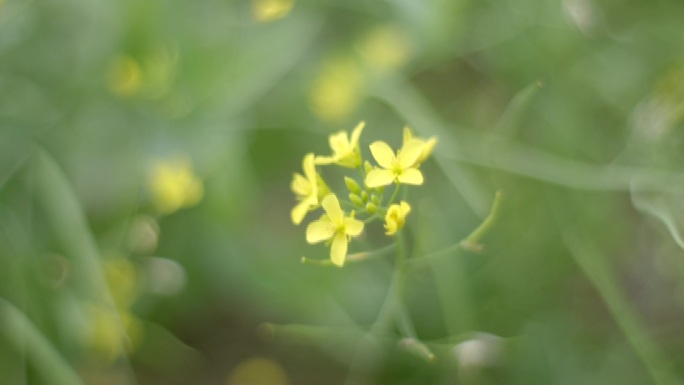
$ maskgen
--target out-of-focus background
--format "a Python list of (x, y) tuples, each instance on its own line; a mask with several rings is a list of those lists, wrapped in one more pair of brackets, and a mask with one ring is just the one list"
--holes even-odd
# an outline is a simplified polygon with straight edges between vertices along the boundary
[[(283, 385), (306, 384), (679, 384), (684, 376), (684, 31), (684, 3), (674, 0), (518, 0), (514, 1), (206, 0), (201, 1), (1, 0), (0, 9), (0, 383), (4, 384), (169, 384)], [(288, 215), (296, 200), (288, 185), (306, 153), (329, 154), (328, 134), (351, 129), (361, 120), (367, 121), (360, 146), (367, 157), (369, 142), (382, 139), (398, 147), (406, 124), (419, 136), (439, 138), (432, 158), (423, 165), (425, 184), (412, 190), (407, 232), (411, 264), (406, 285), (407, 308), (421, 341), (436, 355), (430, 361), (419, 351), (391, 343), (374, 350), (372, 365), (359, 362), (359, 335), (372, 324), (385, 298), (393, 264), (391, 255), (339, 268), (301, 264), (300, 257), (325, 260), (329, 250), (305, 244), (305, 224), (293, 226)], [(468, 235), (487, 215), (497, 190), (503, 193), (498, 219), (482, 240), (483, 250), (434, 254)], [(388, 243), (379, 226), (351, 244), (354, 251), (372, 250)], [(340, 175), (330, 174), (329, 184), (343, 187)]]

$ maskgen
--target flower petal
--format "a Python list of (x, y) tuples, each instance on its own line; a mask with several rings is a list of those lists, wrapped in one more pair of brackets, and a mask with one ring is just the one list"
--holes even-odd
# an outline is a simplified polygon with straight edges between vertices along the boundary
[(322, 205), (331, 222), (338, 223), (342, 221), (344, 217), (344, 214), (341, 208), (338, 200), (335, 194), (330, 194), (324, 197), (322, 201)]
[(409, 168), (402, 171), (398, 176), (398, 181), (404, 184), (419, 185), (423, 184), (424, 179), (422, 173), (418, 169), (414, 168)]
[(322, 219), (311, 223), (307, 226), (306, 233), (306, 238), (307, 242), (311, 244), (321, 242), (332, 238), (335, 233), (335, 227), (332, 222)]
[(349, 218), (349, 217), (344, 220), (345, 229), (345, 233), (350, 236), (355, 237), (361, 234), (364, 228), (364, 223), (361, 221), (354, 218)]
[(409, 204), (405, 201), (401, 201), (400, 204), (400, 208), (402, 215), (403, 216), (405, 217), (411, 210), (411, 208)]
[(295, 173), (290, 186), (292, 191), (298, 196), (308, 196), (310, 192), (309, 184), (308, 180), (298, 173)]
[(331, 259), (333, 263), (337, 266), (342, 267), (345, 261), (348, 247), (348, 243), (346, 235), (343, 233), (337, 233), (334, 237), (332, 242), (331, 249)]
[(411, 130), (409, 126), (405, 126), (403, 132), (403, 138), (402, 147), (411, 140), (413, 136)]
[(393, 163), (396, 159), (394, 153), (388, 144), (381, 141), (377, 141), (372, 143), (369, 147), (372, 154), (378, 164), (382, 167), (386, 169), (392, 169)]
[(330, 156), (316, 156), (315, 159), (315, 165), (328, 165), (333, 163), (337, 160), (334, 157)]
[(398, 154), (398, 161), (401, 168), (404, 169), (414, 166), (419, 157), (422, 153), (425, 145), (424, 141), (417, 139), (412, 139), (403, 145), (401, 149)]
[(305, 155), (303, 162), (303, 166), (304, 174), (306, 178), (311, 184), (315, 185), (316, 181), (315, 158), (314, 153), (309, 153)]
[(305, 201), (300, 202), (292, 209), (291, 214), (291, 220), (295, 225), (299, 225), (302, 221), (306, 215), (309, 210), (310, 206), (310, 202), (307, 200), (303, 200)]
[(436, 137), (432, 137), (425, 142), (423, 150), (417, 161), (419, 163), (421, 163), (427, 159), (431, 154), (437, 142), (437, 138)]
[(335, 157), (342, 156), (349, 151), (350, 148), (348, 136), (347, 132), (342, 131), (337, 133), (330, 136), (329, 141), (330, 146), (333, 151)]
[(360, 136), (365, 125), (365, 121), (361, 121), (354, 129), (352, 132), (351, 136), (351, 140), (350, 147), (355, 148), (358, 144)]
[(395, 174), (390, 170), (374, 169), (369, 172), (366, 177), (365, 182), (366, 186), (370, 188), (376, 188), (382, 186), (388, 185), (394, 182), (395, 178)]

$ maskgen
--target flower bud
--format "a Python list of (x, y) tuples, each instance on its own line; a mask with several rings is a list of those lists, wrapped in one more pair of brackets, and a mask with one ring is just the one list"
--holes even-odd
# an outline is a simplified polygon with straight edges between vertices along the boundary
[(371, 197), (371, 201), (374, 205), (378, 206), (380, 205), (380, 201), (377, 195), (376, 194), (372, 194)]
[(370, 202), (366, 204), (365, 209), (367, 213), (371, 214), (375, 214), (377, 211), (377, 206), (374, 204)]
[(362, 191), (361, 196), (361, 200), (362, 198), (363, 202), (367, 202), (369, 198), (369, 196), (367, 192), (366, 191)]
[(359, 207), (364, 207), (364, 201), (357, 195), (353, 193), (350, 193), (349, 196), (350, 201), (355, 205)]
[(358, 183), (353, 179), (349, 177), (345, 176), (344, 178), (346, 186), (351, 193), (358, 194), (362, 191)]

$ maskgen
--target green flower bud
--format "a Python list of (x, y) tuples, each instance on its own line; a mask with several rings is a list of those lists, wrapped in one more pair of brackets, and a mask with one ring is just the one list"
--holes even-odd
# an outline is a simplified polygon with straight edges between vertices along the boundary
[(367, 202), (369, 198), (369, 196), (367, 192), (366, 191), (362, 191), (361, 193), (361, 197), (363, 201), (363, 202)]
[(377, 188), (376, 189), (376, 190), (381, 196), (384, 192), (385, 186), (381, 186)]
[(380, 204), (380, 202), (378, 196), (376, 194), (372, 194), (371, 197), (371, 201), (374, 205), (379, 206)]
[(374, 204), (370, 202), (366, 204), (365, 208), (367, 213), (371, 214), (375, 214), (377, 211), (377, 206)]
[(364, 207), (364, 201), (357, 195), (353, 193), (350, 193), (349, 196), (350, 201), (355, 205), (359, 207)]
[(346, 186), (351, 193), (358, 194), (362, 191), (358, 183), (353, 179), (349, 177), (345, 176), (344, 178)]

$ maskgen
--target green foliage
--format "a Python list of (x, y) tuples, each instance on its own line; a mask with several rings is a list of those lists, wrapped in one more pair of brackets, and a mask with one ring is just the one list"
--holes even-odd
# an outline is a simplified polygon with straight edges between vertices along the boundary
[[(683, 163), (684, 62), (681, 31), (684, 3), (674, 0), (369, 1), (255, 0), (158, 1), (0, 0), (0, 269), (0, 371), (3, 384), (191, 384), (271, 381), (270, 385), (319, 383), (426, 384), (678, 384), (684, 376), (684, 264)], [(331, 269), (326, 248), (311, 248), (289, 216), (296, 202), (288, 188), (305, 152), (328, 155), (327, 137), (365, 120), (364, 141), (389, 140), (391, 148), (401, 148), (402, 127), (409, 126), (418, 137), (439, 139), (433, 153), (420, 167), (428, 183), (410, 193), (411, 211), (398, 246), (387, 242), (382, 223), (369, 223), (354, 241), (363, 252), (350, 254), (343, 269)], [(331, 172), (325, 182), (368, 214), (382, 206), (383, 192)], [(369, 162), (358, 169), (368, 175), (374, 168)], [(168, 165), (183, 159), (180, 171)], [(394, 264), (401, 259), (400, 280)]]

